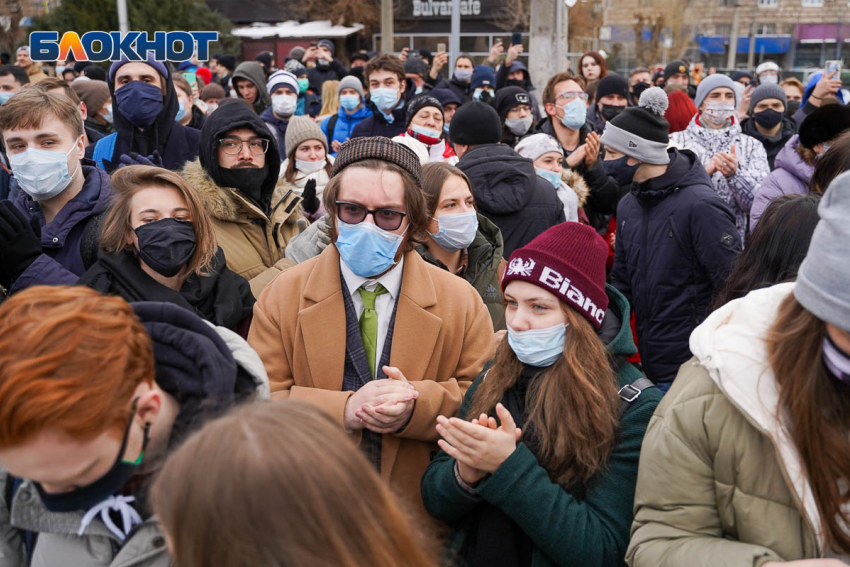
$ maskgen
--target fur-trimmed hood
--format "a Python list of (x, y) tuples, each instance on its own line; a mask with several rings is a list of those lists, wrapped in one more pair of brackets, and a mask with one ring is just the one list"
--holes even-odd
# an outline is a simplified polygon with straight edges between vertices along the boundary
[[(228, 222), (236, 222), (240, 220), (240, 215), (249, 211), (253, 214), (263, 214), (259, 208), (235, 189), (221, 187), (215, 184), (212, 178), (202, 167), (199, 158), (185, 164), (181, 173), (185, 180), (196, 189), (207, 212), (215, 219)], [(281, 178), (275, 186), (271, 201), (271, 211), (277, 209), (282, 200), (291, 200), (287, 207), (290, 219), (300, 216), (291, 214), (300, 211), (300, 203), (301, 199), (293, 190), (293, 186)], [(294, 199), (295, 203), (290, 202)]]
[(590, 194), (590, 189), (583, 177), (583, 176), (576, 171), (571, 169), (564, 169), (562, 172), (562, 181), (575, 192), (578, 197), (578, 204), (580, 208), (584, 206)]

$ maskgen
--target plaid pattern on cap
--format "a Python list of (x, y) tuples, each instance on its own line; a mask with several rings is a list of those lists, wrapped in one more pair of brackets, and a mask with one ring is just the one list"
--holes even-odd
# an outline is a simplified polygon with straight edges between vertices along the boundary
[(349, 140), (340, 146), (338, 153), (331, 172), (331, 177), (336, 176), (345, 168), (354, 163), (366, 160), (375, 159), (392, 163), (405, 170), (416, 180), (417, 184), (421, 185), (421, 164), (416, 154), (407, 146), (394, 142), (388, 138), (382, 137), (364, 137)]

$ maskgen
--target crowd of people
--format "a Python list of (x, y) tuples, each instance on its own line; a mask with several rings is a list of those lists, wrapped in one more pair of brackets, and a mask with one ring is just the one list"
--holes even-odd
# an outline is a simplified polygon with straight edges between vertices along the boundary
[(678, 566), (710, 565), (832, 567), (850, 564), (850, 177), (850, 99), (836, 72), (816, 73), (804, 84), (771, 62), (729, 76), (687, 61), (617, 75), (597, 51), (582, 55), (577, 73), (558, 72), (538, 91), (522, 61), (523, 46), (495, 43), (485, 60), (430, 52), (354, 53), (344, 67), (331, 40), (322, 39), (278, 62), (267, 51), (239, 64), (233, 55), (215, 54), (209, 62), (115, 61), (109, 67), (69, 61), (46, 74), (22, 46), (0, 74), (0, 565), (185, 567), (324, 566)]

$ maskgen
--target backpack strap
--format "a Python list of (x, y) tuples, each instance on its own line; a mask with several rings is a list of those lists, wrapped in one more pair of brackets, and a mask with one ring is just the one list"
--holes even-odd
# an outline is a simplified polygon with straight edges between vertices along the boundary
[(95, 144), (92, 156), (92, 158), (101, 169), (105, 169), (103, 162), (105, 160), (111, 160), (112, 158), (117, 138), (117, 131), (98, 140)]
[(339, 118), (339, 114), (333, 114), (329, 119), (327, 130), (327, 134), (328, 144), (330, 145), (334, 138), (335, 127), (337, 123)]
[(642, 376), (633, 382), (622, 387), (618, 393), (621, 399), (621, 414), (625, 412), (631, 404), (637, 400), (643, 391), (649, 388), (655, 387), (655, 384), (645, 376)]

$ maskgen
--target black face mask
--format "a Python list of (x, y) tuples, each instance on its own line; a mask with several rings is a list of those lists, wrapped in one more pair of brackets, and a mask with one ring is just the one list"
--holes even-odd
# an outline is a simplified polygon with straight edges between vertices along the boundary
[(171, 218), (166, 218), (154, 222), (142, 225), (135, 229), (138, 240), (140, 258), (150, 267), (160, 274), (166, 277), (174, 277), (192, 257), (196, 249), (196, 235), (192, 223)]
[(45, 507), (52, 512), (87, 511), (119, 492), (135, 473), (141, 463), (150, 438), (149, 433), (150, 423), (145, 424), (142, 452), (136, 462), (124, 462), (123, 458), (135, 414), (137, 400), (134, 400), (131, 407), (132, 415), (124, 435), (118, 455), (113, 465), (109, 471), (92, 483), (69, 492), (54, 494), (45, 492), (40, 483), (33, 483)]
[(800, 107), (801, 104), (800, 101), (788, 100), (786, 106), (786, 116), (792, 117)]
[(767, 129), (773, 128), (781, 122), (783, 117), (783, 113), (770, 108), (753, 114), (753, 117), (757, 124)]
[(267, 167), (259, 168), (244, 168), (219, 168), (219, 174), (223, 186), (231, 187), (248, 197), (257, 204), (264, 208), (265, 204), (261, 202), (262, 196), (262, 186), (266, 179), (268, 172)]
[(526, 81), (522, 80), (510, 79), (512, 80), (507, 80), (506, 85), (507, 86), (525, 87), (524, 86), (525, 82)]
[(627, 164), (628, 156), (624, 156), (613, 160), (603, 160), (603, 165), (606, 175), (611, 177), (621, 186), (630, 185), (636, 171), (640, 164), (630, 165)]
[(637, 103), (642, 93), (647, 89), (651, 87), (650, 83), (644, 82), (637, 82), (632, 88), (634, 101)]
[(602, 105), (600, 111), (601, 116), (607, 121), (611, 121), (615, 117), (619, 115), (627, 107), (616, 106)]

